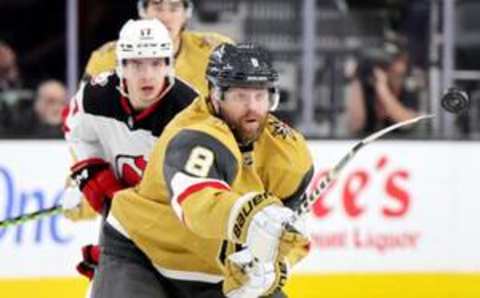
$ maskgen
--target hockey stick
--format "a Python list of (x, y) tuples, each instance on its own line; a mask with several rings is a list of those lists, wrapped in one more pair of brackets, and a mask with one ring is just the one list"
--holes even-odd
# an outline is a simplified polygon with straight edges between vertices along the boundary
[[(350, 150), (327, 174), (319, 183), (318, 187), (315, 188), (310, 195), (305, 195), (301, 204), (294, 210), (297, 217), (299, 217), (309, 212), (316, 200), (325, 190), (338, 175), (348, 162), (352, 160), (356, 153), (364, 146), (378, 139), (392, 131), (405, 126), (411, 125), (425, 119), (430, 119), (437, 116), (434, 114), (424, 114), (408, 120), (394, 124), (370, 135), (355, 144)], [(454, 114), (459, 114), (467, 110), (470, 105), (470, 99), (466, 91), (453, 87), (448, 89), (446, 93), (442, 97), (440, 101), (443, 108), (447, 111)]]
[[(310, 194), (304, 194), (302, 198), (302, 202), (294, 208), (295, 213), (292, 222), (298, 221), (301, 216), (310, 212), (312, 206), (320, 196), (337, 177), (347, 164), (352, 160), (359, 150), (368, 144), (378, 139), (392, 131), (402, 127), (414, 124), (422, 120), (434, 118), (435, 114), (425, 114), (405, 121), (394, 124), (370, 135), (358, 142), (345, 154), (323, 178)], [(258, 266), (259, 260), (252, 256), (248, 248), (244, 249), (232, 254), (230, 257), (239, 258), (244, 257), (251, 260), (244, 263), (237, 264), (240, 268), (246, 272)], [(239, 294), (235, 293), (232, 295), (228, 295), (229, 298), (245, 298), (242, 293)], [(290, 223), (286, 223), (285, 229), (290, 230), (297, 230)]]
[(61, 205), (55, 205), (49, 208), (43, 209), (30, 213), (21, 215), (13, 218), (7, 219), (0, 221), (0, 228), (3, 228), (17, 225), (27, 223), (25, 222), (36, 220), (41, 218), (55, 215), (59, 214), (63, 212), (63, 209)]
[(294, 210), (298, 218), (299, 217), (309, 212), (316, 200), (345, 167), (348, 162), (351, 161), (359, 150), (368, 144), (378, 139), (392, 131), (405, 126), (411, 125), (425, 119), (430, 119), (436, 116), (433, 114), (426, 114), (401, 122), (389, 126), (368, 136), (357, 143), (345, 154), (323, 178), (317, 187), (313, 189), (312, 193), (303, 197), (303, 202)]
[[(42, 218), (52, 216), (63, 213), (64, 209), (61, 203), (45, 209), (41, 209), (31, 213), (20, 215), (16, 217), (7, 219), (0, 221), (0, 228), (10, 227), (13, 226), (23, 224), (29, 221), (37, 220)], [(76, 155), (70, 146), (69, 151), (73, 160), (76, 161), (77, 159)], [(70, 179), (68, 179), (66, 184), (66, 188), (74, 186), (74, 182)]]

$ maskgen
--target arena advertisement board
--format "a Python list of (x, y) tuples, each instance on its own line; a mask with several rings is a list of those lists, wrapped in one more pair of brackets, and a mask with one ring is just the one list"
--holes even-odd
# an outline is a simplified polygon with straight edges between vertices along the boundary
[[(363, 148), (316, 204), (308, 221), (313, 241), (313, 253), (297, 269), (301, 272), (480, 272), (480, 238), (478, 233), (480, 202), (476, 197), (478, 186), (478, 172), (480, 161), (474, 154), (480, 149), (478, 143), (420, 142), (381, 141)], [(310, 142), (316, 165), (316, 174), (312, 185), (345, 153), (354, 142)]]
[[(80, 259), (80, 247), (93, 241), (98, 237), (95, 231), (98, 225), (95, 221), (74, 224), (60, 215), (56, 215), (18, 225), (0, 229), (0, 278), (66, 276), (76, 276), (75, 265)], [(66, 144), (61, 141), (23, 141), (13, 142), (1, 141), (0, 146), (0, 219), (9, 218), (47, 208), (59, 203), (61, 199), (69, 164), (69, 155)]]
[[(291, 297), (408, 297), (479, 297), (480, 247), (479, 226), (480, 202), (477, 197), (479, 160), (474, 154), (480, 151), (480, 144), (472, 142), (407, 142), (379, 141), (365, 147), (345, 169), (328, 191), (321, 196), (307, 220), (313, 242), (311, 254), (299, 264), (286, 288)], [(79, 277), (74, 268), (80, 257), (80, 247), (97, 240), (98, 222), (73, 223), (58, 215), (7, 228), (0, 228), (0, 288), (4, 295), (18, 297), (84, 297), (87, 282)], [(69, 154), (66, 144), (61, 141), (1, 141), (0, 149), (0, 220), (51, 206), (59, 202), (69, 165)], [(312, 185), (353, 145), (355, 141), (310, 141), (310, 147), (315, 159), (316, 173)], [(51, 288), (59, 289), (53, 296)], [(399, 286), (409, 290), (397, 291)], [(352, 287), (343, 287), (346, 282)]]

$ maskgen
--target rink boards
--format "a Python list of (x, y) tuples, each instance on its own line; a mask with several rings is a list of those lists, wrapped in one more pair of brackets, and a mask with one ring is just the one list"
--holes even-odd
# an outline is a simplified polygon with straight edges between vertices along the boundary
[[(478, 230), (480, 209), (478, 194), (480, 159), (474, 154), (480, 152), (480, 142), (405, 142), (383, 141), (368, 146), (360, 152), (325, 195), (321, 197), (307, 220), (313, 243), (312, 253), (297, 268), (286, 288), (291, 297), (462, 297), (480, 297), (480, 239)], [(87, 283), (77, 277), (73, 267), (80, 258), (79, 246), (96, 240), (97, 222), (72, 224), (59, 215), (20, 226), (0, 230), (0, 291), (4, 297), (82, 297)], [(60, 199), (69, 162), (68, 151), (64, 143), (59, 141), (0, 141), (0, 219), (51, 206)], [(322, 141), (310, 143), (316, 166), (316, 175), (313, 183), (348, 150), (354, 141)]]

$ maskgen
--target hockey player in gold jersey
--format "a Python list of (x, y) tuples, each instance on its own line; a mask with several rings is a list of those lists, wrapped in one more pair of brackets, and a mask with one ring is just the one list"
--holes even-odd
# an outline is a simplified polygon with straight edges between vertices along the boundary
[[(229, 38), (218, 33), (196, 32), (186, 30), (186, 24), (192, 13), (193, 5), (190, 0), (138, 0), (138, 13), (141, 18), (156, 18), (163, 22), (169, 31), (174, 44), (175, 62), (175, 66), (176, 75), (196, 89), (201, 94), (206, 95), (208, 91), (207, 82), (204, 75), (208, 61), (208, 57), (214, 47), (223, 42), (232, 42)], [(107, 43), (92, 53), (86, 68), (86, 75), (90, 76), (94, 76), (102, 72), (115, 69), (116, 62), (115, 51), (115, 41)]]
[[(155, 145), (142, 180), (136, 187), (117, 192), (112, 202), (112, 208), (103, 229), (102, 256), (94, 281), (93, 297), (175, 297), (182, 298), (205, 297), (286, 297), (279, 288), (285, 282), (286, 270), (306, 255), (309, 242), (301, 229), (292, 229), (293, 207), (299, 203), (313, 172), (312, 160), (304, 137), (268, 113), (278, 104), (277, 72), (273, 69), (268, 52), (251, 44), (221, 44), (211, 55), (207, 70), (210, 92), (208, 97), (201, 97), (171, 121)], [(250, 256), (249, 265), (260, 269), (251, 274), (233, 262), (234, 257), (245, 252)]]

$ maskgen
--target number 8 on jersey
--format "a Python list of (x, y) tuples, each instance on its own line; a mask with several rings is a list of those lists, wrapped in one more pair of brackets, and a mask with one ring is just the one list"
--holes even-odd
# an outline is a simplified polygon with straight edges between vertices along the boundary
[(190, 155), (185, 165), (185, 171), (190, 174), (200, 177), (207, 177), (207, 176), (212, 165), (214, 160), (214, 153), (210, 150), (204, 147), (197, 146), (192, 150)]

